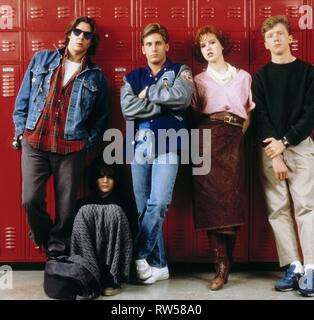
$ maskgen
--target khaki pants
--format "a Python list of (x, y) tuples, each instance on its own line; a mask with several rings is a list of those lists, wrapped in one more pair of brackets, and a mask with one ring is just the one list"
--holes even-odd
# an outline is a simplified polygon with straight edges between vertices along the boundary
[[(289, 170), (288, 177), (284, 182), (276, 179), (271, 164), (271, 160), (267, 158), (263, 150), (261, 148), (262, 168), (262, 181), (266, 197), (269, 215), (268, 218), (274, 233), (275, 237), (280, 266), (284, 266), (296, 260), (301, 260), (298, 251), (297, 236), (293, 221), (292, 213), (294, 207), (294, 214), (297, 227), (297, 231), (300, 242), (304, 260), (304, 264), (314, 264), (314, 143), (310, 136), (297, 145), (288, 147), (284, 152), (282, 156)], [(290, 200), (291, 195), (292, 204)]]

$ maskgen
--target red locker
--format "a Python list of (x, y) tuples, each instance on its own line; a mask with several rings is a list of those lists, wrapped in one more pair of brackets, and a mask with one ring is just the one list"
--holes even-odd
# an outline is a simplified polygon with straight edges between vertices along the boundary
[(185, 166), (181, 166), (177, 178), (173, 195), (173, 200), (169, 208), (169, 212), (167, 214), (167, 231), (166, 235), (167, 251), (167, 255), (171, 261), (185, 261), (191, 259), (193, 256), (193, 246), (194, 228), (192, 212), (191, 185), (190, 169)]
[(135, 54), (134, 47), (135, 49), (134, 16), (134, 1), (130, 0), (125, 0), (113, 1), (112, 5), (108, 5), (106, 2), (97, 0), (83, 0), (82, 7), (83, 15), (87, 15), (95, 19), (96, 22), (99, 29), (100, 38), (100, 42), (97, 56), (98, 56), (97, 60), (114, 61), (135, 61)]
[[(241, 31), (235, 32), (231, 31), (233, 32), (228, 32), (229, 35), (231, 40), (232, 45), (231, 50), (227, 57), (226, 58), (227, 61), (234, 64), (248, 65), (249, 63), (249, 53), (248, 32), (246, 31)], [(249, 69), (244, 69), (247, 70)]]
[(113, 29), (118, 29), (125, 28), (124, 32), (130, 29), (128, 28), (134, 27), (134, 0), (116, 0), (109, 3), (111, 1), (87, 0), (82, 0), (82, 9), (83, 15), (86, 15), (95, 19), (98, 26), (109, 26)]
[(14, 134), (12, 119), (12, 115), (15, 98), (19, 88), (20, 78), (20, 67), (17, 65), (5, 65), (0, 61), (0, 104), (1, 108), (0, 127), (0, 135), (2, 140), (2, 144), (0, 152), (0, 199), (1, 203), (0, 226), (0, 260), (5, 261), (18, 261), (23, 260), (25, 255), (24, 248), (23, 225), (21, 215), (21, 190), (20, 167), (20, 152), (13, 150), (11, 146), (12, 138)]
[(27, 64), (24, 66), (26, 67), (31, 59), (35, 53), (41, 50), (47, 49), (51, 50), (55, 50), (56, 48), (60, 48), (64, 46), (63, 44), (64, 40), (64, 36), (63, 32), (46, 32), (42, 31), (40, 32), (26, 32), (25, 49), (26, 50), (25, 55), (26, 60)]
[(249, 253), (250, 257), (250, 261), (269, 261), (267, 262), (277, 261), (277, 256), (275, 242), (272, 230), (268, 222), (267, 206), (266, 205), (260, 180), (258, 162), (257, 151), (256, 149), (253, 158), (256, 167), (255, 170), (256, 174), (252, 173), (252, 189), (251, 202), (252, 200), (250, 231), (250, 251)]
[(22, 27), (22, 0), (5, 0), (0, 4), (1, 8), (0, 20), (1, 22), (1, 27), (0, 29), (7, 30), (14, 30), (12, 31), (20, 30)]
[(273, 15), (282, 14), (287, 16), (290, 22), (291, 26), (293, 30), (299, 30), (298, 22), (301, 15), (299, 12), (299, 7), (306, 3), (306, 1), (300, 0), (275, 0), (277, 1), (269, 0), (252, 0), (253, 13), (252, 14), (252, 24), (253, 30), (260, 31), (263, 21), (267, 18)]
[(2, 32), (1, 34), (0, 51), (0, 61), (7, 63), (18, 63), (20, 62), (22, 58), (21, 51), (21, 40), (22, 40), (20, 32)]
[(26, 29), (30, 31), (64, 31), (68, 24), (73, 18), (77, 16), (76, 2), (75, 0), (69, 1), (58, 0), (54, 1), (44, 0), (26, 0)]
[(310, 63), (314, 64), (314, 34), (313, 30), (309, 31), (308, 30), (307, 40), (308, 48), (307, 53), (308, 51), (308, 59)]
[(116, 64), (111, 66), (109, 74), (106, 74), (109, 81), (111, 81), (110, 85), (111, 89), (112, 113), (111, 121), (111, 125), (113, 128), (117, 128), (125, 132), (125, 121), (122, 115), (120, 104), (120, 90), (124, 83), (123, 78), (127, 73), (134, 69), (133, 65)]
[(247, 0), (228, 0), (222, 1), (200, 0), (196, 0), (196, 17), (195, 24), (197, 28), (206, 25), (211, 24), (219, 27), (227, 31), (233, 31), (242, 30), (248, 26), (247, 21)]
[(181, 0), (166, 1), (150, 0), (139, 0), (139, 7), (136, 12), (139, 13), (139, 27), (142, 28), (149, 23), (153, 22), (157, 22), (163, 25), (168, 26), (169, 29), (181, 29), (181, 28), (185, 29), (191, 25), (191, 20), (190, 7), (192, 2), (188, 0), (183, 1)]

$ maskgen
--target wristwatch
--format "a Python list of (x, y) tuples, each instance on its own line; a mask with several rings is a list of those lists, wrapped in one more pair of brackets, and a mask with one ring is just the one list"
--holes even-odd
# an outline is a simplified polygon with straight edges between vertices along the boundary
[(284, 136), (281, 140), (284, 146), (287, 148), (290, 146), (290, 142), (288, 140), (286, 136)]

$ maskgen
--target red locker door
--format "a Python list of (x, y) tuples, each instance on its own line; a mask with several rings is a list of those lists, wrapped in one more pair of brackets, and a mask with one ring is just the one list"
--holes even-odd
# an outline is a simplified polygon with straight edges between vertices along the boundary
[(60, 48), (64, 46), (63, 42), (64, 40), (64, 34), (61, 32), (26, 32), (26, 41), (25, 50), (26, 50), (25, 54), (26, 62), (29, 63), (29, 62), (35, 53), (41, 50), (47, 49), (54, 50), (57, 48)]
[(110, 85), (111, 87), (111, 92), (113, 111), (112, 109), (111, 123), (110, 127), (117, 128), (123, 131), (124, 133), (125, 129), (125, 121), (122, 115), (120, 104), (120, 94), (121, 88), (124, 84), (123, 77), (128, 73), (135, 68), (130, 64), (115, 64), (111, 66), (108, 82), (111, 81)]
[[(44, 252), (42, 247), (40, 247), (33, 242), (29, 237), (29, 228), (26, 222), (26, 231), (25, 235), (26, 239), (25, 243), (26, 249), (26, 260), (32, 262), (44, 262), (46, 259), (45, 252)], [(53, 184), (53, 180), (52, 178), (48, 181), (47, 188), (47, 195), (46, 199), (47, 205), (47, 210), (51, 217), (54, 222), (55, 213), (54, 200)], [(23, 210), (23, 215), (26, 217), (25, 209), (21, 209)]]
[(76, 0), (69, 1), (57, 0), (53, 1), (47, 0), (26, 0), (26, 29), (30, 31), (61, 31), (63, 32), (71, 20), (75, 18), (77, 14), (76, 5)]
[(167, 248), (167, 254), (170, 261), (191, 261), (193, 258), (193, 238), (194, 228), (192, 212), (191, 183), (190, 170), (185, 166), (181, 166), (179, 170), (176, 182), (172, 201), (167, 214), (167, 224), (165, 227), (168, 232), (165, 232)]
[(5, 30), (20, 30), (22, 26), (21, 18), (22, 6), (22, 0), (5, 0), (0, 4), (1, 8), (0, 23), (1, 26), (0, 29)]
[(0, 199), (1, 203), (0, 226), (0, 261), (14, 261), (23, 260), (25, 255), (24, 246), (23, 227), (21, 213), (21, 190), (20, 167), (20, 152), (13, 150), (11, 145), (14, 134), (14, 128), (12, 118), (13, 109), (16, 95), (19, 89), (20, 77), (20, 67), (17, 65), (5, 65), (0, 61), (0, 104), (1, 108), (0, 127), (0, 134), (2, 141), (2, 146), (0, 152)]
[(252, 194), (251, 199), (252, 203), (250, 225), (250, 261), (267, 262), (277, 261), (278, 260), (274, 238), (272, 230), (268, 221), (268, 214), (267, 207), (265, 202), (264, 193), (260, 180), (260, 174), (259, 176), (260, 169), (258, 165), (259, 161), (256, 148), (253, 158), (253, 161), (255, 168), (253, 166), (252, 175)]
[(136, 12), (139, 12), (139, 25), (141, 29), (148, 24), (152, 22), (157, 22), (163, 25), (169, 29), (180, 28), (185, 29), (191, 25), (190, 20), (190, 1), (188, 0), (183, 1), (181, 0), (166, 1), (150, 0), (139, 0), (139, 10)]
[(135, 46), (134, 31), (134, 1), (130, 0), (124, 0), (112, 1), (109, 4), (107, 1), (91, 0), (83, 0), (83, 14), (88, 16), (94, 18), (99, 29), (100, 38), (100, 42), (97, 55), (97, 61), (101, 60), (110, 61), (131, 61), (135, 59), (134, 44)]
[(110, 27), (104, 27), (102, 31), (104, 32), (100, 31), (101, 35), (101, 41), (97, 53), (96, 61), (103, 61), (103, 60), (111, 62), (112, 61), (122, 61), (126, 62), (130, 61), (130, 62), (134, 60), (134, 57), (135, 33), (130, 31), (124, 32), (126, 31), (119, 31)]
[(130, 27), (134, 27), (134, 10), (133, 6), (135, 1), (131, 0), (113, 0), (109, 1), (93, 0), (83, 0), (82, 5), (83, 15), (86, 15), (95, 19), (97, 23), (97, 25), (101, 27), (106, 26), (111, 26), (114, 30), (114, 28), (125, 29), (129, 29)]
[(196, 28), (210, 24), (214, 25), (227, 31), (235, 30), (242, 30), (247, 27), (247, 0), (226, 0), (222, 1), (216, 0), (212, 1), (204, 0), (196, 0)]
[(314, 64), (314, 31), (312, 30), (310, 31), (309, 31), (307, 36), (308, 42), (307, 40), (308, 46), (308, 51), (307, 49), (308, 57), (308, 61), (313, 64)]
[(232, 45), (230, 53), (227, 55), (226, 59), (229, 63), (234, 64), (239, 67), (245, 68), (243, 69), (247, 71), (248, 71), (249, 59), (249, 45), (248, 32), (246, 31), (239, 31), (235, 32), (231, 31), (233, 32), (228, 32)]
[(19, 63), (21, 60), (21, 33), (19, 32), (1, 32), (0, 53), (0, 61), (2, 61), (6, 63)]
[(262, 24), (265, 19), (271, 16), (280, 14), (287, 16), (291, 24), (292, 30), (299, 30), (298, 22), (299, 24), (299, 19), (301, 15), (299, 12), (299, 7), (306, 3), (306, 1), (300, 0), (275, 0), (277, 1), (269, 0), (252, 0), (253, 15), (252, 16), (252, 26), (254, 30), (260, 30)]

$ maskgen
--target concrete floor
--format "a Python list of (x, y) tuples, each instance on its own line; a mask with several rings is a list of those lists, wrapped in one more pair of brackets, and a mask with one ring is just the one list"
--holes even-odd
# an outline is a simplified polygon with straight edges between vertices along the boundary
[[(250, 271), (246, 270), (242, 271), (236, 270), (230, 276), (229, 281), (222, 290), (214, 292), (207, 289), (208, 280), (212, 278), (213, 273), (205, 272), (199, 268), (190, 267), (183, 271), (171, 265), (170, 268), (171, 278), (149, 286), (130, 284), (123, 284), (123, 289), (121, 293), (112, 297), (99, 297), (98, 300), (200, 300), (314, 300), (314, 298), (303, 298), (295, 291), (282, 293), (274, 290), (274, 283), (283, 273), (279, 271)], [(13, 270), (13, 289), (0, 289), (0, 300), (45, 300), (49, 299), (45, 294), (43, 290), (43, 270), (21, 270), (19, 271)]]

